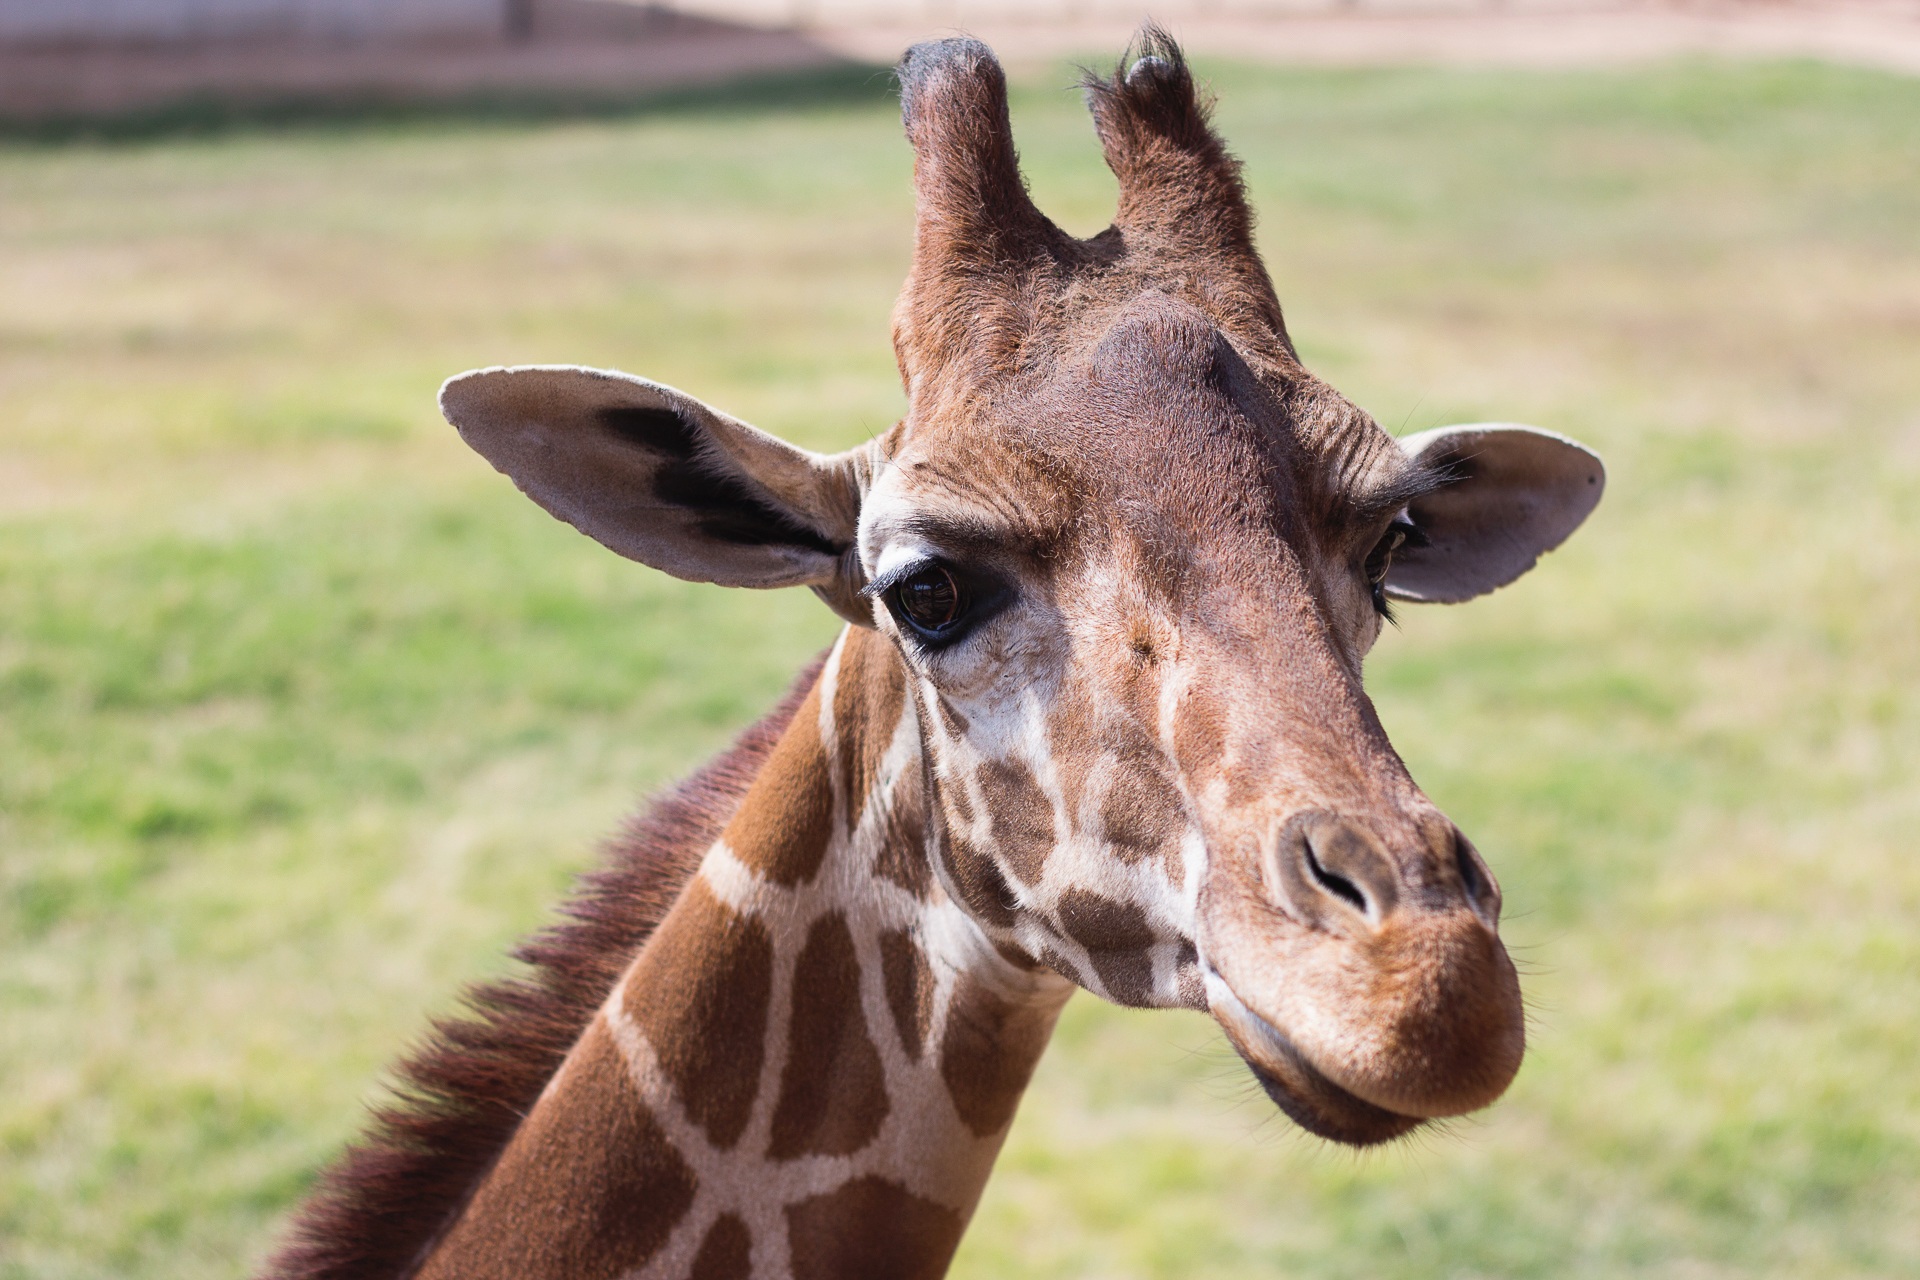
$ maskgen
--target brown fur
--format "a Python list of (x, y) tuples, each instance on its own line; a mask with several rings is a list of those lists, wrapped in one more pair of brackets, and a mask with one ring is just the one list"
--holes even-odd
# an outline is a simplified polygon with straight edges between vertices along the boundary
[(975, 917), (1001, 927), (1011, 926), (1015, 918), (1013, 891), (992, 857), (961, 837), (942, 830), (935, 836), (941, 843), (948, 876), (959, 898)]
[(997, 1134), (1010, 1124), (1021, 1097), (1052, 1031), (1052, 1014), (1007, 1001), (970, 975), (962, 975), (952, 996), (941, 1046), (940, 1071), (962, 1119), (980, 1137)]
[(840, 734), (838, 763), (848, 806), (846, 825), (850, 831), (858, 827), (866, 801), (892, 738), (891, 728), (900, 721), (905, 703), (904, 673), (888, 642), (869, 631), (851, 634), (844, 643), (834, 696), (834, 717), (836, 725), (856, 719), (869, 729), (856, 740)]
[(901, 782), (891, 799), (884, 828), (884, 841), (877, 855), (875, 872), (924, 902), (930, 899), (936, 887), (932, 868), (925, 856), (927, 818), (924, 779), (920, 771), (916, 771)]
[[(389, 1111), (380, 1137), (310, 1210), (306, 1275), (405, 1275), (444, 1232), (432, 1275), (592, 1276), (641, 1265), (717, 1280), (752, 1270), (807, 1278), (941, 1275), (1068, 990), (1030, 954), (1123, 1003), (1210, 1008), (1276, 1100), (1315, 1132), (1363, 1144), (1497, 1097), (1521, 1052), (1517, 987), (1496, 934), (1498, 892), (1392, 751), (1360, 683), (1360, 661), (1380, 631), (1382, 578), (1367, 571), (1388, 521), (1436, 480), (1360, 411), (1301, 368), (1253, 243), (1246, 194), (1176, 46), (1151, 26), (1124, 68), (1085, 87), (1121, 200), (1115, 226), (1085, 242), (1060, 232), (1028, 200), (1011, 141), (1003, 72), (983, 45), (962, 38), (912, 49), (899, 72), (919, 210), (912, 272), (894, 315), (894, 341), (911, 408), (896, 429), (836, 459), (811, 458), (658, 385), (591, 371), (489, 370), (453, 380), (442, 400), (467, 437), (542, 503), (621, 553), (683, 575), (736, 585), (810, 585), (849, 621), (833, 689), (796, 694), (637, 875), (644, 910), (623, 916), (620, 902), (531, 952), (540, 980), (483, 992), (483, 1021), (450, 1027), (410, 1077), (423, 1102)], [(900, 595), (929, 565), (886, 568), (896, 548), (982, 585), (973, 630), (927, 635)], [(882, 766), (911, 698), (922, 757), (904, 776)], [(588, 1015), (652, 931), (608, 1017), (628, 1070)], [(945, 887), (979, 926), (958, 940), (942, 918), (913, 915)], [(745, 1225), (777, 1209), (787, 1217), (790, 1258)], [(1181, 847), (1197, 839), (1210, 851), (1196, 909)], [(548, 396), (594, 409), (532, 421), (522, 402)], [(693, 860), (718, 835), (738, 863), (718, 852), (689, 890)], [(1035, 751), (1034, 715), (1045, 717), (1050, 757)], [(889, 1018), (910, 1061), (892, 1058)]]
[(1164, 852), (1170, 862), (1168, 873), (1170, 882), (1179, 883), (1184, 875), (1176, 839), (1181, 829), (1184, 803), (1177, 789), (1159, 763), (1158, 753), (1143, 750), (1134, 758), (1123, 758), (1122, 768), (1102, 802), (1100, 810), (1101, 829), (1118, 857), (1131, 863)]
[(995, 841), (1007, 866), (1026, 884), (1038, 883), (1044, 871), (1046, 857), (1055, 842), (1053, 806), (1025, 762), (1016, 759), (986, 761), (979, 769), (982, 791), (993, 799), (990, 826)]
[(768, 1152), (776, 1160), (808, 1155), (843, 1155), (863, 1149), (879, 1130), (890, 1108), (884, 1071), (860, 1007), (859, 959), (844, 917), (832, 912), (814, 923), (794, 968), (788, 1052)]
[(623, 991), (625, 1007), (656, 1049), (662, 1068), (690, 1117), (719, 1149), (731, 1148), (745, 1130), (758, 1089), (773, 985), (774, 942), (764, 922), (743, 916), (716, 899), (703, 881), (694, 880), (633, 968)]
[(1137, 1006), (1146, 1004), (1151, 991), (1152, 969), (1146, 950), (1156, 939), (1141, 908), (1075, 888), (1064, 893), (1058, 905), (1059, 919), (1068, 936), (1086, 948), (1091, 961), (1109, 995), (1119, 1004)]
[[(742, 805), (737, 819), (726, 831), (727, 842), (743, 863), (780, 884), (791, 885), (809, 882), (817, 872), (826, 853), (833, 826), (833, 798), (826, 750), (817, 731), (784, 734)], [(818, 726), (820, 710), (818, 687), (809, 690), (794, 719), (796, 726)]]
[(751, 1272), (751, 1238), (745, 1223), (735, 1214), (722, 1214), (712, 1224), (691, 1267), (689, 1280), (748, 1280)]
[(408, 1274), (465, 1205), (629, 962), (674, 902), (707, 847), (719, 836), (816, 680), (825, 656), (810, 663), (778, 705), (722, 754), (653, 804), (609, 846), (603, 868), (585, 878), (563, 912), (566, 921), (535, 936), (514, 953), (534, 973), (477, 987), (465, 997), (472, 1016), (438, 1021), (427, 1043), (396, 1066), (395, 1099), (377, 1107), (366, 1135), (325, 1172), (294, 1220), (288, 1239), (261, 1273), (270, 1280), (383, 1280)]
[(648, 1109), (605, 1022), (596, 1018), (569, 1057), (556, 1085), (564, 1094), (564, 1105), (538, 1105), (519, 1128), (471, 1203), (420, 1270), (420, 1280), (615, 1280), (654, 1255), (692, 1204), (697, 1185), (695, 1176)]
[(890, 1010), (903, 1048), (909, 1059), (920, 1059), (929, 1032), (934, 994), (934, 978), (924, 954), (909, 932), (897, 930), (884, 933), (880, 939), (883, 978)]
[(966, 1223), (958, 1213), (914, 1195), (891, 1181), (872, 1176), (856, 1179), (830, 1192), (787, 1208), (794, 1280), (936, 1280), (944, 1274)]

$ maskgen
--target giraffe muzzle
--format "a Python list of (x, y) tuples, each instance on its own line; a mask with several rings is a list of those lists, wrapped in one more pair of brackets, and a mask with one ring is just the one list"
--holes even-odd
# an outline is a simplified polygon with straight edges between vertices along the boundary
[(1314, 809), (1288, 818), (1253, 858), (1226, 859), (1212, 868), (1201, 906), (1210, 1008), (1270, 1096), (1306, 1128), (1339, 1141), (1363, 1144), (1396, 1136), (1424, 1119), (1461, 1114), (1492, 1103), (1510, 1083), (1524, 1053), (1524, 1022), (1517, 977), (1497, 932), (1499, 890), (1468, 840), (1436, 813), (1410, 823), (1386, 824), (1409, 841), (1397, 856), (1372, 821)]

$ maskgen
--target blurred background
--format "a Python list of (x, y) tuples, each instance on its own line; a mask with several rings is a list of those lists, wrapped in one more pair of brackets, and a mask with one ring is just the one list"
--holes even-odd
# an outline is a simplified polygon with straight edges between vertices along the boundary
[[(910, 164), (885, 68), (909, 40), (968, 25), (1002, 47), (1014, 75), (1014, 122), (1038, 203), (1079, 235), (1106, 225), (1115, 195), (1074, 88), (1074, 61), (1114, 62), (1140, 14), (1109, 0), (744, 0), (659, 7), (565, 0), (0, 0), (0, 1277), (239, 1277), (267, 1247), (285, 1210), (359, 1124), (386, 1062), (548, 912), (620, 817), (759, 713), (835, 628), (812, 596), (693, 588), (617, 559), (545, 516), (457, 441), (432, 402), (444, 376), (487, 363), (565, 361), (622, 367), (672, 383), (808, 446), (839, 449), (886, 427), (901, 411), (886, 322), (911, 246)], [(1920, 1263), (1920, 259), (1920, 15), (1914, 4), (1190, 3), (1155, 9), (1189, 39), (1260, 210), (1260, 239), (1306, 361), (1397, 433), (1483, 417), (1530, 421), (1582, 438), (1607, 456), (1611, 491), (1587, 529), (1518, 585), (1464, 609), (1407, 609), (1370, 659), (1369, 682), (1398, 748), (1500, 873), (1532, 1011), (1530, 1058), (1493, 1110), (1381, 1153), (1332, 1151), (1275, 1116), (1202, 1018), (1072, 1001), (955, 1267), (958, 1277), (1897, 1277)]]

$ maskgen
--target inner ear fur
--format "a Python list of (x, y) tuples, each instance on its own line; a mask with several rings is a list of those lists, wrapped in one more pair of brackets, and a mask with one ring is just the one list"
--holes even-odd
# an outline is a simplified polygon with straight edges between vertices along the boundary
[(861, 499), (869, 474), (865, 449), (828, 457), (802, 450), (668, 386), (626, 374), (571, 366), (526, 366), (476, 370), (450, 379), (439, 393), (442, 412), (466, 441), (541, 507), (619, 554), (686, 580), (750, 587), (810, 586), (849, 620), (871, 625), (870, 611), (856, 595), (861, 584), (854, 546)]
[(1517, 424), (1469, 424), (1435, 429), (1402, 439), (1401, 447), (1416, 464), (1446, 476), (1446, 483), (1408, 504), (1408, 516), (1422, 535), (1394, 555), (1385, 583), (1386, 594), (1399, 601), (1444, 603), (1461, 602), (1510, 583), (1533, 567), (1541, 555), (1561, 545), (1597, 506), (1605, 488), (1605, 468), (1599, 457), (1580, 443), (1555, 433)]

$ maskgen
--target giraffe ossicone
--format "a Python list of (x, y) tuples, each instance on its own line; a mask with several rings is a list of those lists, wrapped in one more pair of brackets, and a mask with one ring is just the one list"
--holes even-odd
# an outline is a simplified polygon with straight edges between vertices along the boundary
[(1211, 128), (1180, 50), (1150, 26), (1126, 69), (1086, 85), (1096, 129), (1121, 190), (1115, 226), (1085, 241), (1061, 232), (1030, 203), (1015, 159), (1002, 72), (986, 47), (964, 38), (915, 47), (899, 72), (918, 200), (914, 262), (893, 319), (908, 414), (881, 437), (835, 457), (798, 450), (673, 388), (623, 374), (567, 367), (488, 368), (449, 381), (441, 405), (462, 436), (542, 506), (620, 554), (684, 578), (741, 587), (810, 586), (849, 624), (776, 712), (629, 832), (556, 929), (527, 945), (533, 978), (477, 992), (477, 1011), (402, 1066), (403, 1096), (320, 1185), (271, 1270), (281, 1276), (794, 1278), (935, 1277), (944, 1273), (1062, 1004), (1076, 987), (1124, 1005), (1208, 1010), (1276, 1104), (1313, 1133), (1362, 1146), (1495, 1100), (1524, 1051), (1520, 988), (1498, 934), (1500, 890), (1480, 855), (1407, 775), (1361, 686), (1361, 667), (1393, 600), (1459, 602), (1511, 582), (1585, 520), (1605, 485), (1600, 460), (1576, 442), (1528, 427), (1478, 423), (1396, 441), (1299, 363), (1253, 239), (1238, 167)]

